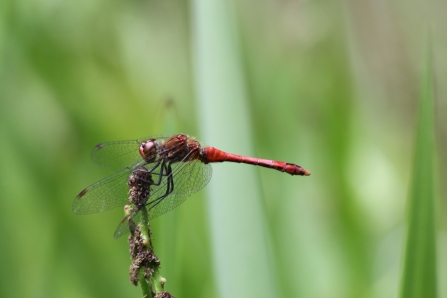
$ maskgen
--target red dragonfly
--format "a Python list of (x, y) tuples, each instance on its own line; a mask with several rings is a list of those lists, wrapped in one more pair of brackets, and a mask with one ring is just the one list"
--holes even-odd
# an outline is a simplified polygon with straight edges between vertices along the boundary
[(214, 147), (202, 147), (198, 141), (184, 134), (178, 134), (173, 136), (155, 136), (136, 140), (101, 143), (95, 147), (92, 153), (93, 160), (101, 166), (119, 171), (91, 185), (80, 192), (73, 203), (73, 212), (77, 214), (88, 214), (100, 212), (128, 204), (132, 193), (129, 189), (136, 184), (143, 185), (143, 189), (140, 193), (144, 193), (144, 197), (137, 202), (132, 202), (135, 206), (131, 211), (121, 222), (115, 232), (114, 237), (118, 238), (129, 231), (129, 222), (138, 223), (141, 219), (141, 210), (144, 206), (149, 212), (149, 219), (157, 217), (173, 209), (185, 201), (187, 197), (203, 188), (210, 180), (212, 173), (211, 163), (218, 162), (233, 162), (251, 164), (273, 169), (293, 175), (309, 176), (310, 172), (295, 164), (243, 156), (224, 152)]

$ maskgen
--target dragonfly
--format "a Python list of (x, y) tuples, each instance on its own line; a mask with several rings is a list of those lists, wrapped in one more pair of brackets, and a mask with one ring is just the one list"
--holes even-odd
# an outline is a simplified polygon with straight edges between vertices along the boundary
[(113, 237), (118, 238), (127, 233), (130, 227), (141, 221), (142, 217), (142, 209), (147, 210), (149, 220), (157, 217), (175, 208), (185, 201), (189, 196), (203, 188), (210, 180), (212, 173), (211, 163), (224, 162), (242, 163), (264, 167), (293, 175), (309, 176), (310, 172), (295, 164), (272, 160), (244, 156), (225, 152), (213, 147), (204, 147), (196, 139), (185, 134), (178, 134), (166, 136), (160, 135), (133, 140), (108, 142), (99, 144), (92, 150), (92, 158), (95, 163), (103, 167), (118, 171), (89, 186), (81, 191), (74, 200), (72, 207), (74, 214), (89, 214), (96, 213), (127, 205), (129, 201), (133, 206), (118, 226)]

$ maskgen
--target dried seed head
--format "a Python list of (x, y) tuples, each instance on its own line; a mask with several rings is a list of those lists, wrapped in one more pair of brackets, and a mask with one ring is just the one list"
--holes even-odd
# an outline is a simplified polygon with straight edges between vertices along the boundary
[(159, 293), (154, 297), (157, 298), (175, 298), (175, 297), (171, 295), (171, 294), (165, 291), (160, 293)]
[(143, 270), (145, 279), (149, 280), (153, 273), (155, 268), (159, 266), (160, 262), (153, 252), (151, 248), (146, 245), (144, 240), (141, 234), (141, 230), (139, 226), (135, 230), (133, 235), (129, 236), (128, 241), (129, 242), (130, 254), (132, 262), (130, 266), (130, 280), (132, 284), (137, 285), (139, 280), (139, 271)]
[(146, 168), (142, 167), (141, 168), (133, 172), (131, 176), (128, 179), (127, 183), (129, 187), (129, 192), (130, 196), (129, 198), (129, 202), (139, 207), (143, 206), (147, 201), (150, 194), (150, 186), (154, 183), (151, 174)]

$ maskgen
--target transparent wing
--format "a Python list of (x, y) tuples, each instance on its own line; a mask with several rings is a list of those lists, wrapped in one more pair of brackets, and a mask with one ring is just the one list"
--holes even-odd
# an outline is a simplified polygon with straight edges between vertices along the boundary
[(174, 189), (167, 197), (162, 198), (166, 193), (168, 186), (168, 180), (166, 177), (160, 186), (151, 188), (151, 194), (147, 204), (146, 204), (149, 209), (149, 219), (152, 219), (161, 215), (173, 209), (185, 201), (189, 196), (203, 188), (209, 181), (212, 175), (212, 168), (210, 164), (205, 164), (199, 160), (194, 160), (192, 161), (178, 162), (172, 172), (172, 176)]
[(136, 210), (134, 212), (129, 215), (125, 216), (116, 229), (114, 234), (114, 238), (116, 239), (130, 232), (131, 224), (135, 228), (137, 224), (141, 222), (142, 218), (142, 212), (144, 211)]
[[(80, 192), (74, 201), (72, 207), (74, 214), (88, 214), (100, 212), (122, 206), (128, 203), (128, 196), (129, 188), (127, 184), (127, 180), (131, 173), (131, 168), (125, 168), (89, 186)], [(141, 162), (141, 166), (145, 165), (145, 162)], [(149, 168), (153, 163), (147, 165)]]
[[(151, 186), (150, 196), (146, 205), (149, 212), (149, 220), (159, 216), (175, 208), (185, 201), (189, 196), (203, 188), (209, 181), (212, 175), (212, 168), (210, 164), (205, 164), (199, 160), (186, 160), (176, 164), (171, 175), (173, 180), (174, 188), (172, 192), (168, 196), (164, 197), (167, 191), (169, 182), (167, 176), (163, 176), (160, 186)], [(143, 212), (135, 208), (130, 215), (124, 217), (115, 231), (114, 238), (119, 238), (129, 232), (129, 223), (134, 224), (140, 223)], [(155, 174), (153, 178), (155, 181), (159, 174), (159, 169), (153, 173)]]
[(105, 168), (112, 170), (116, 170), (121, 169), (125, 167), (130, 167), (143, 160), (139, 152), (139, 148), (142, 142), (144, 142), (150, 139), (163, 140), (169, 139), (173, 135), (156, 135), (133, 140), (117, 141), (101, 143), (94, 148), (92, 152), (92, 160), (98, 165)]

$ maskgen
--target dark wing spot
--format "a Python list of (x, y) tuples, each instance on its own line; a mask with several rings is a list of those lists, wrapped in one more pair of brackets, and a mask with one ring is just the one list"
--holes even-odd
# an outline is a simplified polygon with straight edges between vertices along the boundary
[(85, 195), (88, 190), (86, 189), (83, 190), (78, 194), (76, 198), (78, 199)]
[(130, 219), (130, 215), (126, 215), (122, 220), (120, 223), (120, 225), (126, 224), (124, 223)]
[(104, 143), (99, 143), (101, 144), (96, 145), (94, 149), (94, 150), (98, 150), (102, 148), (104, 145)]

